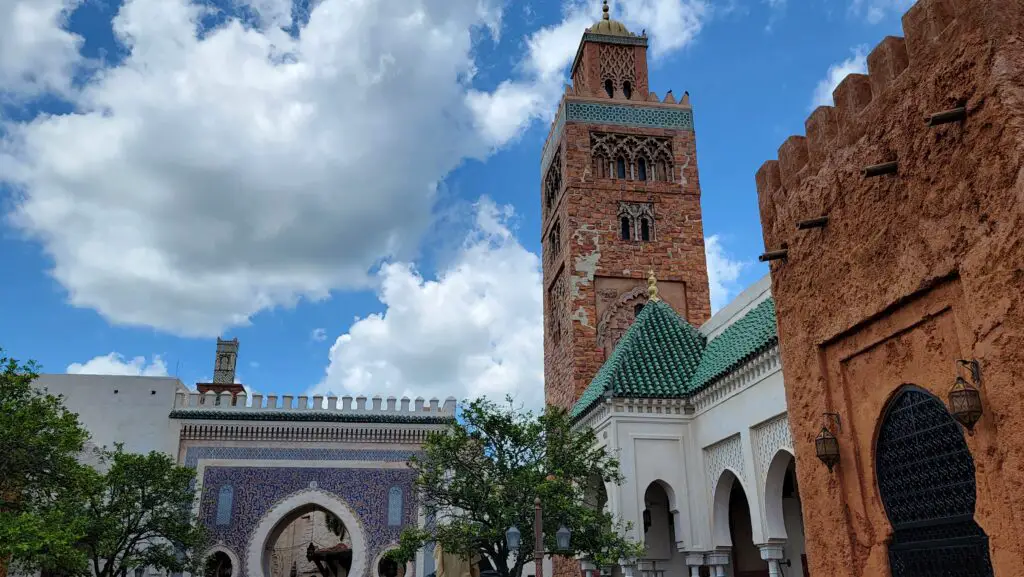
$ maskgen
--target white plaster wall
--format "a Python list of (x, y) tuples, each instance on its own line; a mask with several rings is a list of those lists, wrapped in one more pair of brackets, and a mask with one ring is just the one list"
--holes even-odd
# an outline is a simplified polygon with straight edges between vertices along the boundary
[[(739, 471), (744, 490), (752, 506), (751, 516), (755, 542), (762, 542), (763, 532), (762, 526), (763, 510), (764, 479), (757, 461), (751, 437), (751, 429), (756, 425), (786, 412), (786, 402), (782, 370), (775, 370), (762, 376), (759, 381), (727, 398), (698, 416), (694, 421), (694, 429), (700, 448), (705, 448), (736, 434), (740, 435), (742, 451), (742, 471)], [(700, 497), (710, 503), (715, 480), (708, 480), (711, 484)]]
[(790, 559), (792, 566), (783, 568), (786, 577), (803, 577), (803, 569), (802, 555), (805, 554), (805, 538), (799, 498), (787, 498), (782, 501), (785, 526), (787, 533), (787, 541), (784, 548), (786, 559)]
[(644, 498), (647, 488), (652, 482), (661, 481), (667, 486), (672, 509), (676, 510), (676, 539), (688, 547), (692, 542), (691, 505), (687, 497), (690, 491), (687, 479), (687, 469), (686, 460), (693, 458), (688, 447), (690, 425), (688, 419), (675, 416), (645, 414), (632, 416), (616, 415), (610, 419), (614, 443), (617, 449), (624, 481), (622, 485), (612, 488), (609, 495), (613, 514), (620, 516), (623, 521), (634, 524), (630, 536), (639, 541), (643, 541), (642, 512), (644, 508)]
[(174, 406), (175, 392), (188, 389), (177, 379), (172, 377), (155, 377), (61, 374), (43, 374), (36, 380), (35, 386), (47, 389), (50, 393), (64, 395), (66, 408), (78, 414), (80, 421), (91, 434), (91, 441), (94, 445), (112, 448), (115, 442), (122, 442), (127, 452), (144, 453), (156, 450), (176, 458), (179, 432), (178, 424), (167, 417)]

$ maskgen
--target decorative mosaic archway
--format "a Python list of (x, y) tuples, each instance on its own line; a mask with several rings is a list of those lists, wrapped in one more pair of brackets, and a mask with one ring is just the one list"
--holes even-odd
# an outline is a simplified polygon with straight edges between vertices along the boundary
[(333, 514), (342, 521), (351, 539), (352, 563), (348, 575), (363, 576), (367, 569), (367, 561), (366, 540), (363, 527), (353, 509), (337, 496), (312, 487), (306, 490), (296, 492), (276, 503), (262, 518), (253, 532), (247, 547), (246, 560), (247, 576), (252, 577), (266, 577), (268, 561), (266, 554), (267, 545), (276, 539), (276, 535), (280, 530), (280, 526), (298, 511), (307, 510), (311, 508), (321, 508)]
[(993, 577), (987, 536), (974, 519), (976, 494), (975, 465), (959, 424), (953, 419), (940, 399), (918, 387), (906, 385), (897, 392), (883, 413), (876, 446), (876, 472), (880, 496), (893, 529), (889, 550), (889, 563), (893, 577), (931, 577), (935, 575), (956, 575), (960, 577)]

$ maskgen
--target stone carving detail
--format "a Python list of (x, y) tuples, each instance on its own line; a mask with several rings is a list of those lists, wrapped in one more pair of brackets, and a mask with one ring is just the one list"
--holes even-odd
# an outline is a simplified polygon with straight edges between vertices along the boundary
[(549, 231), (547, 242), (544, 248), (548, 262), (554, 262), (560, 254), (561, 244), (561, 225), (560, 221), (556, 220)]
[(635, 320), (636, 315), (642, 306), (647, 300), (647, 289), (646, 285), (640, 285), (618, 296), (614, 302), (610, 303), (603, 313), (598, 323), (597, 336), (597, 344), (604, 352), (606, 359), (611, 354), (618, 342)]
[(654, 207), (653, 203), (642, 203), (620, 202), (618, 214), (621, 227), (620, 235), (623, 240), (650, 241), (654, 240), (654, 226), (655, 222)]
[(635, 53), (632, 47), (601, 44), (599, 54), (601, 81), (603, 85), (610, 79), (617, 93), (623, 93), (626, 81), (630, 83), (630, 89), (635, 89), (636, 85), (635, 71), (636, 67)]
[(548, 301), (547, 319), (547, 324), (550, 337), (554, 343), (558, 343), (566, 326), (562, 318), (568, 294), (568, 290), (566, 276), (563, 268), (557, 275), (549, 290)]
[(766, 480), (768, 469), (776, 453), (781, 449), (785, 449), (791, 452), (793, 451), (793, 443), (788, 421), (788, 414), (782, 414), (754, 428), (752, 432), (752, 441), (754, 446), (755, 458), (758, 469), (758, 479), (762, 486)]
[(671, 138), (596, 132), (591, 132), (591, 156), (593, 164), (593, 173), (595, 178), (605, 178), (633, 180), (673, 181), (673, 159)]
[(744, 460), (743, 462), (741, 436), (737, 434), (703, 449), (709, 490), (713, 495), (716, 485), (724, 470), (729, 469), (737, 475), (741, 481), (745, 481)]
[(554, 206), (562, 187), (562, 172), (560, 152), (557, 148), (544, 180), (545, 211), (551, 210)]

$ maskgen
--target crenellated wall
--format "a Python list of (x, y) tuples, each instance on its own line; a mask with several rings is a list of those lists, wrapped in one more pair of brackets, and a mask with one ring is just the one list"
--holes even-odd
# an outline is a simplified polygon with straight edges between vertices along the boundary
[[(849, 75), (833, 92), (835, 107), (818, 107), (805, 122), (806, 136), (790, 136), (755, 175), (766, 251), (786, 250), (785, 258), (771, 261), (772, 293), (775, 298), (788, 404), (806, 529), (810, 575), (881, 577), (891, 575), (887, 546), (893, 530), (880, 499), (875, 466), (876, 436), (886, 405), (903, 386), (912, 383), (945, 402), (956, 377), (958, 358), (980, 362), (983, 416), (966, 440), (976, 471), (975, 519), (987, 535), (995, 576), (1024, 576), (1024, 403), (1020, 402), (1024, 366), (1024, 130), (1024, 3), (1019, 0), (920, 0), (903, 17), (904, 37), (885, 37), (868, 56), (868, 75)], [(823, 413), (839, 414), (840, 463), (832, 473), (815, 456), (814, 439), (824, 424)], [(927, 122), (934, 114), (961, 108), (947, 123)], [(826, 226), (798, 229), (798, 223), (823, 216)]]
[(411, 399), (407, 397), (398, 398), (391, 396), (386, 398), (379, 396), (341, 396), (271, 395), (253, 394), (251, 403), (247, 404), (247, 395), (244, 393), (236, 394), (234, 404), (229, 393), (222, 393), (218, 396), (214, 391), (204, 393), (192, 392), (188, 393), (178, 392), (175, 401), (175, 409), (198, 409), (230, 412), (243, 411), (328, 411), (360, 414), (371, 413), (406, 415), (454, 416), (457, 402), (455, 398), (449, 397), (442, 403), (437, 397), (426, 400), (422, 398)]

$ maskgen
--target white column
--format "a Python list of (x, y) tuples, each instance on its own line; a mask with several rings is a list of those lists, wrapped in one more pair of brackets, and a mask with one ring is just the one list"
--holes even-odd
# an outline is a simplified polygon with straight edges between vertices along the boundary
[(704, 553), (688, 553), (685, 558), (685, 564), (690, 567), (690, 573), (691, 577), (699, 577), (700, 567), (704, 565), (705, 557)]
[(770, 577), (782, 577), (780, 562), (784, 557), (783, 544), (774, 543), (776, 544), (763, 544), (759, 546), (761, 558), (768, 563)]
[(730, 554), (728, 550), (720, 550), (707, 554), (707, 564), (713, 568), (715, 577), (725, 577), (725, 566), (729, 564)]

